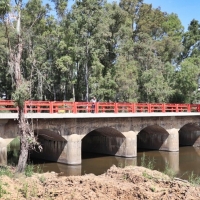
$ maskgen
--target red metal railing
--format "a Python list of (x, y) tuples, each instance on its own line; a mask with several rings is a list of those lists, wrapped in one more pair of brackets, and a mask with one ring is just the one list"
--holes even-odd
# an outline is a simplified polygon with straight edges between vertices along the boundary
[[(90, 102), (78, 102), (56, 101), (26, 101), (24, 107), (25, 113), (88, 113), (92, 112), (97, 113), (138, 113), (145, 112), (149, 113), (156, 112), (200, 112), (200, 105), (198, 104), (186, 104), (156, 103), (123, 103), (121, 102), (115, 103), (99, 102), (95, 103), (94, 109), (92, 105), (94, 103)], [(0, 111), (1, 113), (6, 112), (16, 112), (19, 110), (18, 109), (15, 105), (14, 101), (8, 100), (0, 100)]]

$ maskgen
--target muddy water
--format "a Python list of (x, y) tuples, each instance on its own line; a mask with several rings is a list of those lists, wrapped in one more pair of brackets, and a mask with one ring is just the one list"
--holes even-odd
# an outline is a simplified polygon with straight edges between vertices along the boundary
[(180, 147), (180, 151), (178, 152), (149, 151), (138, 150), (137, 158), (124, 158), (120, 157), (110, 156), (95, 154), (83, 153), (82, 158), (82, 164), (75, 166), (71, 166), (63, 164), (48, 162), (41, 161), (37, 160), (33, 160), (33, 163), (41, 168), (43, 172), (52, 171), (59, 173), (61, 173), (66, 176), (71, 175), (81, 175), (85, 174), (94, 173), (95, 175), (99, 175), (105, 172), (113, 165), (115, 165), (119, 167), (123, 167), (129, 165), (137, 165), (139, 166), (143, 164), (148, 165), (153, 165), (156, 170), (163, 172), (166, 168), (166, 166), (171, 169), (175, 172), (176, 176), (184, 179), (188, 179), (188, 177), (192, 172), (196, 175), (200, 176), (200, 148), (188, 147)]

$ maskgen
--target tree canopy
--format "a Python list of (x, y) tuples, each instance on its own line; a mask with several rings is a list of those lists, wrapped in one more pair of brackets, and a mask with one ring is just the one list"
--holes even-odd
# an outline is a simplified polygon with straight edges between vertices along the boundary
[(25, 98), (35, 100), (48, 100), (89, 101), (92, 96), (96, 96), (98, 101), (148, 102), (160, 102), (191, 103), (199, 101), (198, 80), (200, 73), (200, 23), (193, 18), (186, 32), (177, 14), (165, 12), (159, 8), (153, 8), (151, 4), (146, 4), (141, 0), (122, 0), (118, 3), (112, 3), (102, 0), (78, 0), (69, 8), (67, 0), (53, 0), (46, 4), (47, 1), (37, 0), (18, 1), (2, 0), (0, 5), (0, 97), (9, 99), (16, 98), (14, 94), (12, 69), (10, 65), (10, 47), (15, 47), (18, 41), (16, 37), (17, 29), (19, 7), (17, 6), (21, 1), (20, 14), (21, 37), (22, 52), (20, 60), (21, 74), (29, 86), (29, 91)]

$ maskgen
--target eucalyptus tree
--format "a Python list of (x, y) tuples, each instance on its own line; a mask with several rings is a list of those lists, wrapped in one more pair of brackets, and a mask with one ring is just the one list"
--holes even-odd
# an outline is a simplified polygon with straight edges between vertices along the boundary
[(175, 102), (190, 103), (197, 103), (199, 100), (200, 94), (199, 96), (198, 87), (198, 80), (200, 72), (200, 64), (199, 59), (193, 58), (192, 57), (186, 59), (180, 64), (179, 69), (176, 73), (176, 93), (175, 93), (173, 101)]
[[(131, 22), (130, 25), (131, 30), (132, 28), (132, 33), (134, 33), (136, 28), (137, 23), (139, 16), (140, 10), (143, 4), (143, 0), (121, 0), (119, 4), (119, 5), (122, 9), (128, 13), (129, 18)], [(135, 35), (132, 35), (132, 39), (134, 39), (133, 36)]]
[[(104, 1), (100, 0), (85, 0), (83, 1), (77, 1), (73, 6), (71, 12), (71, 23), (70, 27), (74, 34), (73, 46), (70, 50), (74, 52), (73, 55), (74, 64), (77, 70), (76, 75), (77, 73), (77, 86), (80, 86), (84, 97), (83, 97), (87, 102), (89, 99), (89, 94), (91, 93), (91, 89), (90, 85), (92, 85), (95, 90), (95, 83), (97, 85), (98, 80), (102, 78), (97, 76), (97, 75), (101, 76), (101, 73), (98, 73), (99, 70), (101, 71), (102, 69), (97, 69), (98, 67), (102, 68), (104, 66), (100, 64), (100, 60), (106, 52), (105, 43), (105, 37), (109, 34), (107, 26), (105, 21), (103, 21), (105, 14), (103, 10)], [(77, 97), (78, 95), (76, 91)]]
[(5, 98), (10, 99), (12, 90), (12, 85), (11, 78), (9, 74), (7, 68), (8, 70), (8, 60), (6, 44), (7, 42), (6, 38), (4, 37), (5, 33), (5, 28), (2, 22), (0, 22), (0, 86), (1, 84), (0, 91), (0, 99), (3, 98)]
[(138, 90), (138, 86), (137, 81), (138, 77), (137, 62), (124, 55), (121, 55), (117, 58), (115, 67), (116, 69), (115, 75), (116, 89), (116, 99), (117, 101), (132, 102), (137, 102), (139, 93)]
[[(135, 24), (132, 38), (133, 40), (132, 45), (129, 49), (130, 54), (138, 64), (138, 84), (140, 95), (139, 101), (155, 101), (153, 102), (163, 101), (161, 102), (167, 101), (174, 92), (173, 86), (174, 85), (169, 78), (174, 76), (169, 76), (165, 73), (172, 72), (171, 68), (169, 65), (173, 64), (181, 50), (181, 36), (183, 29), (181, 25), (180, 21), (176, 15), (172, 14), (170, 15), (161, 11), (160, 9), (153, 9), (151, 5), (142, 3), (137, 11), (137, 15), (134, 16)], [(175, 65), (173, 71), (175, 74)], [(155, 72), (157, 72), (157, 76), (155, 76)], [(169, 68), (166, 68), (167, 65)]]
[[(43, 6), (42, 1), (38, 0), (30, 0), (25, 5), (22, 10), (22, 14), (23, 18), (22, 18), (21, 22), (23, 29), (24, 34), (23, 35), (23, 43), (24, 43), (23, 47), (22, 62), (23, 74), (25, 78), (29, 80), (30, 84), (30, 99), (38, 99), (42, 100), (44, 97), (44, 89), (47, 84), (47, 77), (49, 74), (50, 68), (45, 66), (48, 60), (49, 48), (47, 48), (45, 41), (47, 40), (45, 36), (46, 34), (47, 36), (51, 27), (48, 25), (51, 24), (51, 18), (46, 16), (49, 9), (50, 9), (49, 5)], [(50, 39), (51, 35), (49, 35), (48, 38), (48, 42), (50, 43)]]
[[(23, 0), (16, 0), (15, 5), (11, 3), (7, 9), (2, 12), (1, 9), (1, 21), (4, 26), (5, 32), (4, 36), (7, 40), (6, 44), (8, 61), (9, 72), (12, 79), (13, 92), (12, 97), (16, 103), (18, 107), (18, 119), (20, 134), (20, 154), (17, 168), (17, 172), (23, 172), (26, 166), (28, 155), (29, 149), (34, 149), (35, 145), (39, 145), (39, 150), (41, 148), (36, 139), (29, 123), (24, 115), (24, 102), (30, 98), (30, 92), (31, 82), (25, 78), (31, 78), (26, 74), (29, 74), (26, 64), (26, 60), (29, 56), (28, 46), (29, 47), (33, 45), (33, 35), (31, 35), (34, 26), (42, 17), (44, 15), (39, 12), (35, 13), (33, 11), (29, 12), (29, 16), (25, 15), (25, 10), (29, 8), (25, 4)], [(42, 2), (39, 0), (33, 0), (28, 2), (33, 4), (41, 5)], [(43, 12), (42, 5), (39, 10)], [(26, 23), (22, 20), (26, 17)]]
[(189, 28), (188, 26), (188, 31), (185, 32), (183, 36), (183, 42), (184, 50), (181, 52), (180, 57), (180, 61), (181, 61), (189, 57), (191, 57), (196, 56), (196, 57), (200, 55), (199, 51), (200, 49), (200, 25), (198, 21), (198, 20), (193, 19), (190, 23)]

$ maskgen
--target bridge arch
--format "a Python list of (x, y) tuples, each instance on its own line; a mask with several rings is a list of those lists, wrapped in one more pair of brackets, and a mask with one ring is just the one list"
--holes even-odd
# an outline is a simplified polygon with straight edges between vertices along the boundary
[(182, 127), (180, 128), (179, 133), (179, 142), (181, 146), (192, 146), (196, 147), (200, 146), (200, 127), (198, 123), (188, 123), (186, 124)]
[(168, 151), (169, 150), (169, 146), (168, 142), (170, 134), (169, 133), (169, 132), (162, 127), (158, 125), (151, 125), (144, 128), (138, 133), (137, 138), (137, 142), (138, 148), (147, 149), (160, 150), (164, 150)]
[(31, 157), (53, 161), (58, 162), (64, 162), (64, 164), (66, 159), (65, 157), (64, 150), (67, 143), (67, 140), (56, 132), (51, 130), (45, 129), (36, 129), (35, 128), (34, 133), (37, 137), (43, 149), (41, 153), (37, 147), (36, 150), (31, 151)]
[(82, 140), (82, 150), (87, 152), (91, 152), (105, 154), (118, 156), (127, 157), (136, 157), (135, 140), (134, 135), (133, 133), (132, 137), (127, 137), (127, 133), (123, 133), (112, 127), (101, 127), (96, 129), (95, 129), (88, 133)]

